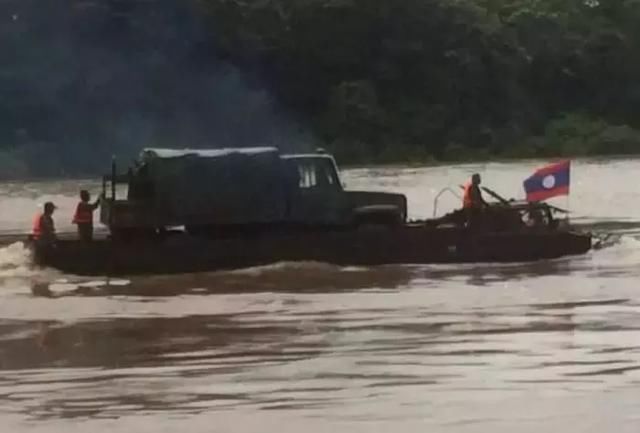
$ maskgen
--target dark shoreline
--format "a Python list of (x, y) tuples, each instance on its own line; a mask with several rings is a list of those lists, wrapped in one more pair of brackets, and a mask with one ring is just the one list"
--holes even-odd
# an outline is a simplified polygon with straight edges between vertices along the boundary
[(355, 163), (341, 163), (338, 159), (337, 162), (342, 170), (360, 169), (369, 168), (407, 168), (430, 167), (477, 165), (496, 163), (512, 164), (519, 163), (534, 163), (539, 162), (544, 163), (549, 161), (569, 159), (572, 161), (586, 162), (602, 161), (629, 160), (640, 159), (640, 153), (634, 154), (603, 155), (573, 156), (545, 156), (520, 158), (516, 157), (499, 157), (487, 159), (471, 159), (449, 160), (433, 160), (398, 162)]

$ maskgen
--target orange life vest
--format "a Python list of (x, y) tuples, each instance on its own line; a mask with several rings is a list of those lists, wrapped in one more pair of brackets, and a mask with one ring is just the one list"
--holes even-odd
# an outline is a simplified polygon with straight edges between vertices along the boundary
[(37, 240), (38, 239), (42, 236), (42, 218), (43, 214), (39, 213), (38, 213), (33, 220), (32, 233), (33, 238)]
[(93, 212), (90, 205), (88, 203), (80, 202), (77, 206), (76, 211), (73, 217), (72, 223), (77, 224), (89, 224), (93, 223)]
[(473, 205), (473, 200), (471, 195), (472, 185), (472, 184), (469, 180), (468, 182), (464, 184), (463, 201), (463, 208), (472, 208), (474, 204)]

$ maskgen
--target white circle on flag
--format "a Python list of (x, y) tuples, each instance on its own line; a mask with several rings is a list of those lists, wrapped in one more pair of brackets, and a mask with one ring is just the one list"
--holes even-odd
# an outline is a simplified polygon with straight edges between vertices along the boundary
[(550, 175), (545, 176), (542, 181), (542, 184), (545, 189), (550, 189), (554, 188), (556, 181), (555, 176), (550, 174)]

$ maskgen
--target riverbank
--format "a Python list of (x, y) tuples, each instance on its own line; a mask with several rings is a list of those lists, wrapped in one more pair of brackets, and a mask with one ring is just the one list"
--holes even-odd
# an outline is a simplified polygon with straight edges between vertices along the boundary
[[(432, 157), (412, 158), (390, 158), (353, 162), (345, 161), (336, 155), (336, 162), (341, 170), (347, 170), (377, 168), (413, 168), (476, 165), (495, 163), (513, 164), (518, 163), (543, 163), (551, 160), (566, 159), (584, 162), (635, 160), (640, 160), (640, 151), (636, 153), (630, 153), (611, 155), (545, 155), (531, 156), (485, 155), (473, 157), (463, 157), (456, 159), (436, 159)], [(6, 172), (0, 172), (0, 182), (10, 185), (14, 183), (18, 186), (26, 182), (47, 182), (74, 181), (81, 185), (96, 184), (104, 173), (67, 173), (56, 176), (48, 175), (39, 176), (34, 174), (23, 176), (7, 176)]]
[(349, 170), (373, 168), (411, 168), (434, 167), (443, 167), (450, 166), (455, 167), (469, 165), (481, 165), (493, 163), (515, 164), (520, 163), (543, 163), (554, 160), (567, 159), (574, 161), (586, 162), (636, 160), (640, 160), (640, 153), (633, 154), (605, 155), (579, 155), (575, 156), (561, 155), (557, 155), (526, 157), (521, 157), (499, 156), (473, 159), (443, 160), (438, 160), (431, 158), (420, 160), (396, 161), (381, 161), (373, 163), (341, 163), (339, 159), (337, 162), (341, 170)]
[(379, 146), (360, 142), (337, 141), (328, 147), (343, 165), (355, 165), (366, 166), (382, 164), (404, 165), (451, 164), (484, 161), (516, 161), (529, 159), (582, 158), (616, 158), (620, 155), (629, 156), (640, 156), (640, 131), (625, 124), (615, 124), (607, 122), (600, 118), (581, 113), (567, 113), (548, 122), (543, 132), (539, 135), (528, 135), (509, 138), (499, 131), (487, 130), (486, 141), (483, 145), (463, 144), (459, 142), (419, 144), (409, 144), (388, 140), (391, 144)]

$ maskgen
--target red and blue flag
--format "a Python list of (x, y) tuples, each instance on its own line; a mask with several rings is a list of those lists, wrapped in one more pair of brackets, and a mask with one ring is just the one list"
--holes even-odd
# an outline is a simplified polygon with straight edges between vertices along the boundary
[(547, 165), (538, 169), (528, 178), (524, 182), (524, 187), (526, 194), (526, 200), (530, 202), (535, 202), (558, 196), (569, 194), (570, 178), (570, 161), (568, 160)]

